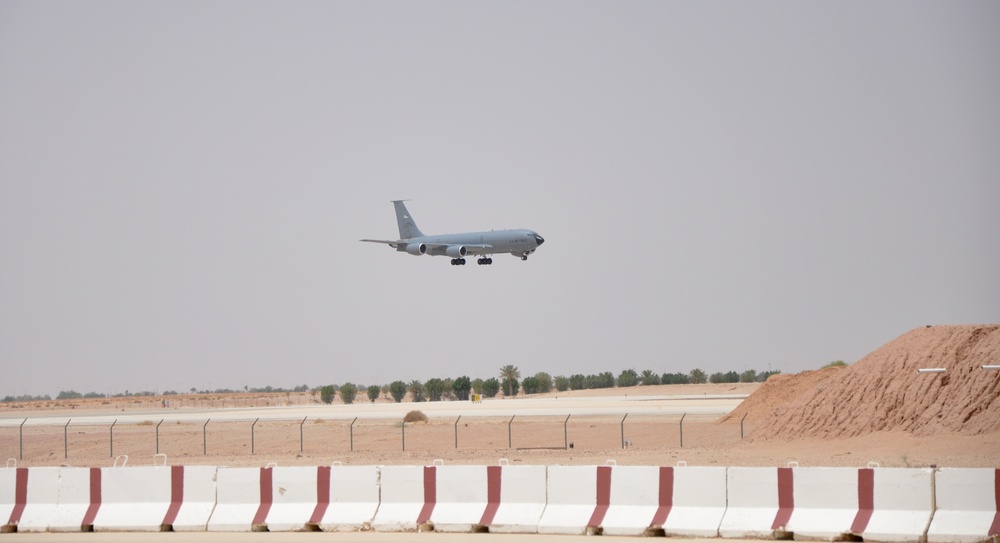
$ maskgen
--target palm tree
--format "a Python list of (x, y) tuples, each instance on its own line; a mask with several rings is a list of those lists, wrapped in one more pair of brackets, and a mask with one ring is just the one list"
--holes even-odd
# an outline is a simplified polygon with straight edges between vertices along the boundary
[(507, 397), (513, 396), (513, 380), (520, 378), (520, 373), (518, 367), (511, 365), (506, 365), (500, 368), (500, 376), (502, 380), (506, 380), (508, 387)]

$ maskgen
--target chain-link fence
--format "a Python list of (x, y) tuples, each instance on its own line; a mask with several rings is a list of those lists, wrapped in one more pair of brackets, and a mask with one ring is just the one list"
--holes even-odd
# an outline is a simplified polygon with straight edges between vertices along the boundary
[(172, 457), (238, 457), (248, 455), (290, 456), (301, 455), (311, 456), (357, 452), (440, 451), (450, 450), (475, 451), (554, 449), (601, 450), (624, 448), (659, 450), (689, 447), (716, 447), (740, 440), (744, 432), (742, 424), (718, 424), (714, 416), (654, 415), (643, 414), (606, 416), (527, 416), (495, 417), (463, 416), (452, 419), (434, 418), (427, 422), (409, 423), (387, 419), (264, 419), (187, 421), (152, 419), (136, 423), (115, 423), (103, 425), (67, 423), (63, 425), (25, 424), (0, 428), (0, 456), (38, 465), (56, 465), (65, 461), (91, 461), (123, 455), (146, 457), (156, 454), (166, 454)]

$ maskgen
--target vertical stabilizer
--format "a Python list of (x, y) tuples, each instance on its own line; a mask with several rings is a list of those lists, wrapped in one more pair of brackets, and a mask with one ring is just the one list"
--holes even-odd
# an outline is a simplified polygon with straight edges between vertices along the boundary
[(418, 228), (404, 204), (402, 200), (397, 201), (393, 201), (395, 208), (399, 231), (400, 239), (407, 239), (417, 237), (421, 237), (424, 235)]

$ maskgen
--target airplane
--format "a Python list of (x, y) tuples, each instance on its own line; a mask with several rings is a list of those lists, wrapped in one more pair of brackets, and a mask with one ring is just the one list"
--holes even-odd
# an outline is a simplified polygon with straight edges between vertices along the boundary
[(466, 255), (481, 255), (477, 262), (480, 266), (493, 264), (492, 255), (497, 254), (509, 253), (526, 261), (529, 255), (535, 251), (545, 240), (534, 231), (523, 229), (437, 235), (425, 235), (420, 231), (402, 200), (393, 201), (397, 218), (400, 239), (394, 241), (386, 240), (363, 239), (359, 241), (386, 244), (399, 251), (413, 255), (450, 256), (452, 265), (466, 265)]

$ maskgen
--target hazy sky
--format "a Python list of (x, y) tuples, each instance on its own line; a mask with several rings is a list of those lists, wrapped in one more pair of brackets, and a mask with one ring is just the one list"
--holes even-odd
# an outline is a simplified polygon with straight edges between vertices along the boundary
[[(1000, 2), (23, 2), (3, 1), (0, 15), (0, 395), (265, 386), (495, 376), (501, 364), (519, 365), (523, 375), (640, 371), (806, 370), (838, 359), (853, 362), (904, 332), (926, 324), (1000, 323)], [(492, 266), (451, 266), (447, 257), (415, 257), (357, 240), (398, 236), (391, 200), (404, 198), (424, 233), (530, 227), (548, 240), (528, 261), (497, 255)]]

